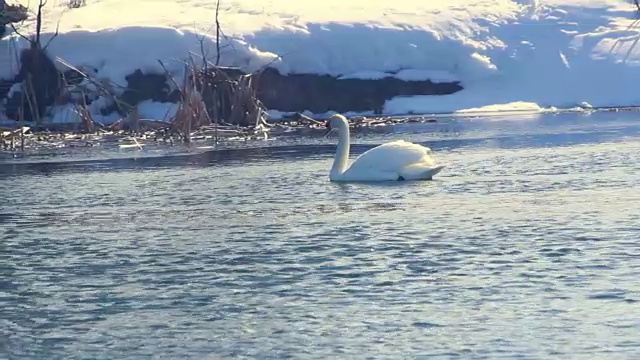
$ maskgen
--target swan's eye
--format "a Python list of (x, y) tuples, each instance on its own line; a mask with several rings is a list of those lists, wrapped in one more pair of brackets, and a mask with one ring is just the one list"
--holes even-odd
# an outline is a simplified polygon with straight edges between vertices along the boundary
[(325, 123), (325, 127), (327, 128), (331, 128), (331, 126), (330, 121), (326, 121)]

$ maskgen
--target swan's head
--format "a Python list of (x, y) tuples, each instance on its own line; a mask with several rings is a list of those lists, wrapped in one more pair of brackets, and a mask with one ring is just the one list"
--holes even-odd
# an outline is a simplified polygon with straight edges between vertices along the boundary
[(348, 122), (346, 118), (342, 115), (340, 114), (335, 114), (330, 117), (329, 120), (326, 121), (325, 126), (327, 130), (324, 136), (326, 137), (331, 133), (334, 131), (338, 131), (345, 128), (346, 127), (348, 127)]

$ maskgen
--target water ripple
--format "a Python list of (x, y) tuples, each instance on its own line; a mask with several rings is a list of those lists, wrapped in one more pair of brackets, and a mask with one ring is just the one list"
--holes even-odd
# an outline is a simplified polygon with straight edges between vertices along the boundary
[(453, 166), (434, 182), (378, 185), (328, 183), (326, 176), (329, 160), (322, 156), (217, 166), (140, 168), (136, 170), (62, 171), (39, 176), (29, 172), (2, 178), (2, 188), (25, 190), (5, 193), (0, 218), (0, 349), (12, 359), (103, 358), (415, 358), (438, 357), (446, 358), (633, 357), (640, 352), (637, 336), (640, 325), (634, 318), (639, 301), (640, 254), (637, 244), (639, 226), (638, 142), (555, 147), (477, 148), (472, 151), (442, 150), (437, 153)]

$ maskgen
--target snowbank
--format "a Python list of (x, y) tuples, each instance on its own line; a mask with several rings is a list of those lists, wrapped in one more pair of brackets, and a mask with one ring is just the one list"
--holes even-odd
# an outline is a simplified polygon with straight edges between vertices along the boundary
[[(640, 93), (634, 91), (640, 81), (640, 26), (632, 6), (624, 0), (487, 0), (472, 2), (466, 0), (428, 1), (417, 2), (412, 0), (349, 2), (343, 0), (291, 1), (222, 0), (220, 20), (227, 39), (223, 44), (221, 54), (222, 65), (238, 66), (250, 72), (267, 65), (286, 73), (327, 74), (343, 78), (376, 79), (394, 77), (405, 80), (460, 81), (465, 89), (454, 94), (441, 96), (398, 97), (387, 101), (384, 110), (386, 114), (455, 112), (469, 110), (521, 110), (526, 102), (527, 110), (536, 111), (549, 107), (568, 108), (585, 101), (596, 107), (640, 105)], [(162, 60), (179, 77), (189, 52), (200, 54), (201, 45), (210, 58), (215, 58), (215, 40), (212, 29), (216, 2), (200, 0), (165, 1), (155, 0), (94, 0), (82, 8), (69, 10), (53, 1), (47, 8), (45, 30), (52, 31), (60, 21), (60, 36), (51, 43), (50, 52), (76, 66), (90, 66), (100, 75), (124, 85), (124, 76), (138, 68), (148, 72), (161, 71), (158, 60)], [(9, 39), (0, 43), (6, 49), (0, 57), (1, 76), (9, 78), (16, 68), (8, 55)], [(24, 41), (17, 41), (17, 47), (25, 46)]]
[[(215, 38), (204, 36), (189, 30), (179, 30), (168, 27), (151, 27), (129, 26), (122, 28), (114, 28), (99, 30), (72, 30), (65, 32), (52, 40), (48, 49), (49, 53), (76, 67), (88, 68), (97, 76), (107, 78), (122, 86), (126, 86), (125, 76), (138, 69), (146, 73), (164, 73), (160, 59), (172, 74), (181, 75), (190, 53), (194, 53), (194, 59), (199, 60), (203, 49), (205, 54), (216, 54)], [(223, 65), (238, 66), (249, 71), (255, 71), (277, 58), (274, 54), (262, 53), (239, 40), (231, 39), (224, 44), (234, 48), (233, 56), (225, 56)], [(11, 77), (17, 70), (17, 65), (14, 61), (10, 66), (2, 67), (4, 78)], [(20, 38), (14, 45), (18, 50), (27, 47), (28, 43)], [(43, 43), (47, 43), (52, 36), (48, 33), (43, 39)], [(67, 69), (60, 63), (60, 70)]]

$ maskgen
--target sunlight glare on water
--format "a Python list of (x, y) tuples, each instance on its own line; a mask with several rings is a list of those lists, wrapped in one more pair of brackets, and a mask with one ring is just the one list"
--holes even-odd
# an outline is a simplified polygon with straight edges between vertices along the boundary
[(432, 134), (424, 124), (389, 129), (390, 133), (356, 136), (355, 153), (371, 145), (398, 138), (429, 143), (437, 159), (451, 165), (433, 181), (380, 184), (332, 184), (327, 178), (336, 139), (326, 141), (331, 146), (299, 144), (287, 149), (237, 150), (236, 155), (219, 156), (211, 152), (177, 160), (167, 156), (150, 162), (132, 161), (27, 165), (18, 162), (0, 164), (0, 185), (4, 198), (1, 212), (0, 349), (12, 359), (103, 358), (355, 358), (424, 358), (428, 356), (475, 358), (603, 358), (638, 358), (640, 354), (640, 290), (639, 209), (640, 199), (639, 125), (621, 115), (589, 118), (572, 115), (526, 122), (457, 122), (456, 133)]

